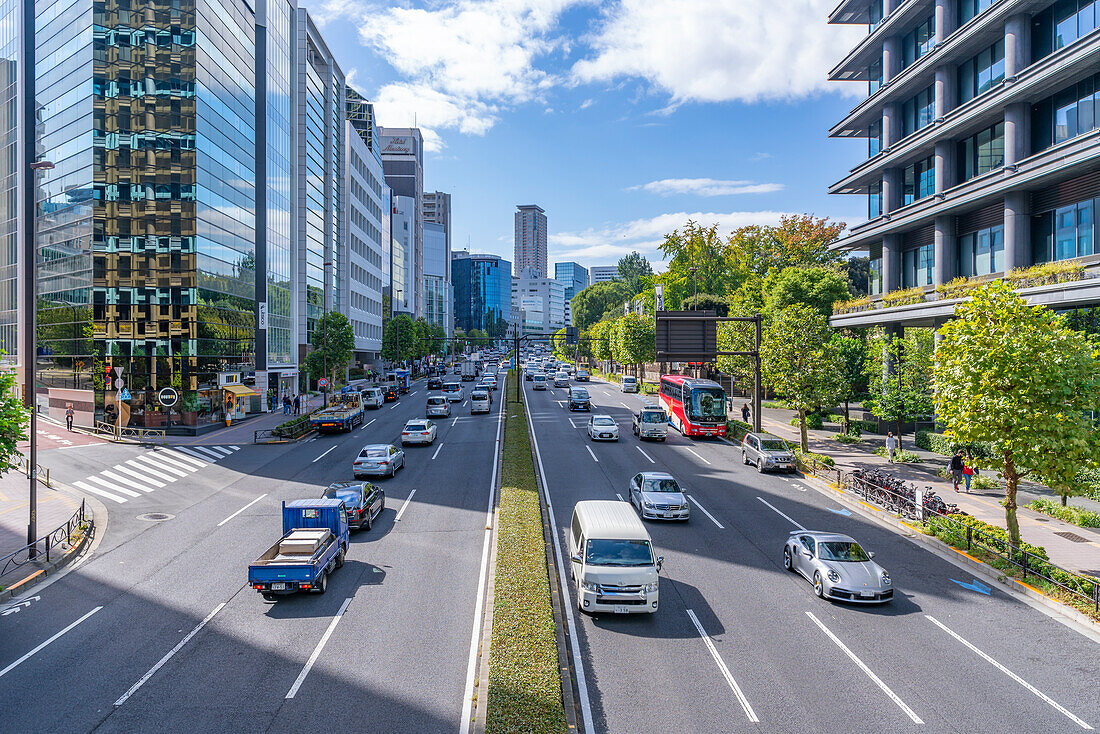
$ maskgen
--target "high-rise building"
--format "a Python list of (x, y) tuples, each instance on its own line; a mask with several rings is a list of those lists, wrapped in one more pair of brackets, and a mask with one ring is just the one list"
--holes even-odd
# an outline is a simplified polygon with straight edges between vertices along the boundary
[(614, 281), (619, 279), (618, 270), (618, 266), (592, 266), (589, 270), (591, 277), (591, 283), (596, 283)]
[[(389, 206), (389, 190), (385, 184), (380, 154), (368, 149), (363, 135), (349, 120), (344, 124), (348, 165), (345, 172), (345, 214), (347, 218), (346, 230), (348, 242), (348, 277), (343, 281), (346, 292), (343, 297), (355, 337), (355, 361), (362, 365), (371, 365), (378, 359), (381, 346), (383, 315), (384, 250), (390, 247), (389, 231), (384, 229), (384, 212)], [(369, 129), (365, 139), (371, 139)]]
[(452, 269), (454, 288), (454, 327), (468, 332), (474, 329), (485, 331), (492, 336), (505, 337), (509, 328), (509, 320), (513, 312), (512, 293), (512, 264), (496, 255), (474, 254), (462, 251), (452, 253)]
[[(1099, 2), (1092, 0), (911, 2), (843, 0), (830, 15), (829, 22), (865, 25), (867, 33), (830, 73), (831, 79), (866, 81), (868, 95), (828, 132), (833, 137), (867, 139), (867, 157), (830, 187), (830, 193), (863, 196), (869, 217), (834, 246), (847, 252), (866, 253), (870, 257), (869, 303), (839, 307), (830, 321), (836, 327), (884, 326), (897, 335), (905, 326), (937, 326), (952, 315), (962, 289), (943, 287), (960, 279), (1002, 277), (1012, 270), (1053, 261), (1067, 261), (1089, 272), (1097, 241), (1096, 209), (1100, 204), (1100, 120), (1096, 107)], [(1058, 285), (1019, 285), (1018, 292), (1031, 302), (1068, 309), (1100, 303), (1100, 280), (1073, 278)], [(885, 299), (885, 294), (911, 288), (905, 299)]]
[(512, 277), (512, 300), (522, 311), (521, 333), (543, 335), (555, 333), (566, 325), (565, 312), (564, 285), (556, 279), (542, 278), (526, 278), (522, 277)]
[[(423, 294), (417, 284), (423, 280), (423, 275), (417, 280), (415, 259), (417, 250), (416, 233), (420, 219), (415, 201), (412, 197), (402, 196), (393, 193), (391, 197), (391, 208), (390, 223), (393, 242), (392, 249), (393, 294), (394, 298), (392, 305), (393, 313), (404, 313), (414, 318), (421, 317), (416, 313), (417, 303), (417, 293)], [(423, 249), (422, 243), (419, 249), (422, 255)]]
[(405, 203), (401, 204), (403, 211), (412, 219), (409, 223), (409, 236), (406, 255), (409, 268), (407, 284), (411, 289), (404, 296), (411, 310), (406, 311), (415, 318), (424, 317), (424, 295), (422, 287), (424, 272), (423, 225), (422, 207), (423, 195), (423, 138), (419, 128), (394, 128), (378, 127), (386, 183), (390, 186), (395, 196), (410, 199), (412, 208), (405, 211)]
[(589, 285), (589, 274), (587, 269), (575, 262), (557, 262), (555, 266), (555, 279), (562, 283), (565, 289), (564, 296), (567, 301), (571, 301), (574, 296)]
[(547, 218), (543, 209), (536, 205), (519, 205), (515, 214), (514, 257), (517, 276), (533, 278), (546, 278), (548, 265), (547, 244)]
[(346, 114), (347, 118), (368, 149), (373, 153), (380, 154), (379, 133), (373, 104), (351, 87), (346, 87)]
[[(436, 322), (436, 318), (441, 317), (443, 325), (448, 336), (453, 332), (453, 289), (451, 267), (451, 194), (442, 192), (424, 192), (422, 204), (425, 232), (425, 278), (424, 282), (426, 314), (437, 314), (430, 321)], [(429, 224), (440, 227), (444, 238), (442, 247), (429, 244)], [(439, 305), (435, 307), (431, 304), (432, 299)]]

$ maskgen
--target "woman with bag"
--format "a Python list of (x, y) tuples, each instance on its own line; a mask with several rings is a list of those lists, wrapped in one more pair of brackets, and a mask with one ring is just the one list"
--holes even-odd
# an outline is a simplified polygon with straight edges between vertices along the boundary
[(965, 484), (964, 492), (969, 493), (972, 479), (975, 473), (975, 469), (972, 465), (970, 461), (963, 464), (963, 477)]

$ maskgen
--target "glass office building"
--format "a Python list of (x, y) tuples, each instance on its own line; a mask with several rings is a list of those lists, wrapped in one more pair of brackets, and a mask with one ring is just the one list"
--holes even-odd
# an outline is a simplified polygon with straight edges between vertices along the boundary
[(574, 296), (589, 285), (589, 274), (587, 269), (575, 262), (560, 262), (555, 264), (555, 280), (561, 282), (565, 288), (564, 297), (567, 302), (572, 300)]
[(512, 311), (512, 286), (511, 263), (495, 255), (455, 252), (452, 261), (452, 273), (454, 296), (454, 327), (468, 332), (474, 329), (503, 334)]

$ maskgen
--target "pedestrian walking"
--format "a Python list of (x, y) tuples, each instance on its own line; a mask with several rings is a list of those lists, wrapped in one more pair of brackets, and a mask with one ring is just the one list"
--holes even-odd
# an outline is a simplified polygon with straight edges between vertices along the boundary
[(973, 475), (974, 477), (975, 470), (969, 461), (964, 463), (963, 471), (962, 469), (965, 487), (964, 491), (969, 494)]
[(283, 415), (291, 415), (291, 403), (290, 399), (288, 395), (284, 394), (282, 400)]
[(888, 432), (886, 439), (886, 449), (888, 460), (891, 464), (894, 462), (896, 447), (897, 449), (897, 441), (892, 432)]
[(74, 412), (73, 408), (71, 404), (69, 404), (65, 414), (67, 430), (71, 432), (73, 430)]
[(951, 457), (948, 467), (952, 478), (953, 488), (957, 493), (959, 490), (959, 486), (963, 479), (963, 471), (965, 464), (961, 448), (956, 454)]
[(295, 416), (300, 415), (301, 409), (301, 398), (300, 394), (295, 396), (293, 403), (293, 410)]
[(742, 419), (743, 422), (748, 423), (750, 418), (750, 409), (747, 402), (743, 404), (741, 411)]

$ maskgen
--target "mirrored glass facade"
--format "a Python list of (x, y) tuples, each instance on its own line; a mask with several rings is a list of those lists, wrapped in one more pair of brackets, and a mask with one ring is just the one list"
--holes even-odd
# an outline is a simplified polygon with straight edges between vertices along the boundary
[(295, 5), (285, 0), (267, 0), (266, 79), (266, 145), (267, 167), (266, 211), (267, 319), (267, 355), (269, 367), (295, 364), (294, 308), (292, 284), (292, 127), (292, 102), (291, 93), (292, 69), (291, 50), (293, 46), (292, 27)]
[(454, 287), (454, 317), (455, 327), (468, 331), (478, 329), (487, 331), (501, 320), (507, 320), (511, 314), (512, 302), (512, 270), (511, 263), (493, 255), (468, 255), (464, 253), (452, 259), (452, 275)]

